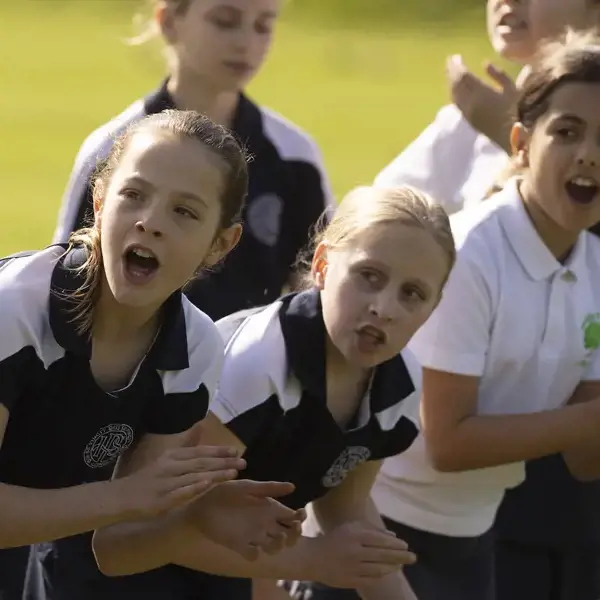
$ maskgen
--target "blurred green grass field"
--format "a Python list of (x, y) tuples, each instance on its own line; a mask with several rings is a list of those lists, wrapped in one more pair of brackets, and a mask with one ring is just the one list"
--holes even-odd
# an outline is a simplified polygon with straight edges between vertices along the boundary
[[(86, 134), (153, 88), (163, 76), (163, 64), (159, 46), (129, 47), (123, 41), (132, 34), (132, 12), (119, 4), (123, 0), (77, 0), (73, 2), (21, 0), (0, 5), (1, 38), (0, 43), (0, 190), (0, 254), (43, 246), (50, 241), (61, 197), (76, 153)], [(429, 122), (448, 97), (444, 76), (444, 59), (450, 53), (461, 52), (469, 64), (478, 69), (484, 59), (493, 58), (483, 28), (482, 15), (444, 27), (400, 19), (397, 28), (388, 26), (378, 32), (342, 27), (339, 20), (330, 28), (331, 17), (307, 20), (289, 12), (278, 29), (275, 46), (267, 66), (248, 91), (255, 99), (282, 113), (310, 131), (321, 146), (338, 197), (357, 184), (370, 182), (379, 170)]]

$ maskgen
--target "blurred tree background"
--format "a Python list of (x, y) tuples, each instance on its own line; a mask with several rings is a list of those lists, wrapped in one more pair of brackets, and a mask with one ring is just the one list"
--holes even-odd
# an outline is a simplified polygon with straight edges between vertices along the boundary
[[(371, 182), (376, 173), (425, 127), (449, 98), (443, 67), (448, 54), (460, 53), (477, 73), (485, 60), (496, 60), (487, 42), (484, 0), (288, 0), (267, 65), (248, 90), (251, 96), (305, 127), (319, 142), (338, 198), (354, 185)], [(0, 0), (0, 73), (2, 89), (0, 100), (0, 220), (4, 228), (0, 241), (0, 254), (49, 244), (60, 202), (77, 151), (88, 133), (158, 85), (165, 73), (159, 44), (131, 47), (125, 41), (134, 34), (133, 16), (150, 5), (132, 0)]]

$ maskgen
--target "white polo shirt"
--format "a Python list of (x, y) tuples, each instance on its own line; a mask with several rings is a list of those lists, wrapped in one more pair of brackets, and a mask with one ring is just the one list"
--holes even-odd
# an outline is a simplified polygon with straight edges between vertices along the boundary
[[(600, 239), (587, 232), (581, 233), (569, 260), (563, 265), (557, 261), (539, 237), (526, 212), (517, 187), (517, 179), (512, 179), (504, 190), (486, 202), (450, 217), (459, 255), (439, 306), (408, 346), (424, 367), (481, 378), (478, 405), (478, 414), (510, 414), (529, 413), (564, 406), (582, 380), (600, 380), (600, 244)], [(392, 519), (426, 531), (455, 536), (476, 536), (491, 528), (505, 489), (518, 485), (524, 478), (524, 462), (457, 473), (441, 473), (434, 470), (427, 455), (423, 438), (420, 434), (409, 450), (386, 461), (374, 490), (374, 498), (382, 514)]]
[(378, 187), (396, 186), (403, 184), (410, 184), (428, 193), (451, 214), (461, 209), (481, 202), (487, 192), (501, 172), (508, 164), (508, 156), (499, 146), (473, 128), (455, 105), (447, 105), (438, 112), (434, 121), (399, 155), (377, 175), (374, 183)]

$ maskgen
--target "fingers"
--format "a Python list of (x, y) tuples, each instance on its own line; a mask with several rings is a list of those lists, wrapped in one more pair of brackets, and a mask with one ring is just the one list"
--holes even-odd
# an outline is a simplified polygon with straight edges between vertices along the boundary
[(384, 550), (372, 549), (365, 553), (363, 562), (367, 564), (389, 565), (393, 566), (413, 564), (416, 560), (416, 556), (414, 553), (407, 550)]
[(235, 447), (221, 446), (196, 445), (196, 446), (183, 447), (175, 448), (167, 452), (165, 456), (173, 460), (186, 460), (196, 458), (229, 458), (227, 457), (239, 458), (239, 452)]
[(287, 482), (262, 481), (240, 480), (238, 485), (242, 493), (246, 493), (258, 497), (268, 497), (275, 498), (285, 496), (290, 494), (295, 490), (295, 486), (291, 483)]
[(374, 529), (370, 530), (365, 530), (360, 533), (359, 539), (362, 546), (369, 548), (376, 548), (386, 550), (397, 550), (404, 551), (408, 549), (408, 546), (406, 542), (396, 537), (392, 532)]
[(486, 65), (486, 72), (489, 77), (500, 86), (501, 89), (511, 91), (515, 89), (515, 84), (511, 77), (503, 70), (494, 66), (494, 65), (490, 63)]
[(166, 461), (162, 473), (168, 477), (176, 477), (187, 474), (203, 473), (235, 469), (237, 471), (244, 469), (246, 465), (244, 459), (234, 458), (197, 458), (177, 461), (173, 460)]

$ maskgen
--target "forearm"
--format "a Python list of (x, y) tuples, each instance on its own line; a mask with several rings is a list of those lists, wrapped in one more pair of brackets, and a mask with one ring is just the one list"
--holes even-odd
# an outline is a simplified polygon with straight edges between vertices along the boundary
[[(363, 600), (418, 600), (401, 570), (386, 576), (371, 584), (359, 587), (356, 591)], [(367, 520), (378, 528), (385, 529), (386, 527), (372, 499), (370, 497), (364, 502), (355, 504), (344, 511), (319, 510), (318, 503), (315, 507), (315, 515), (320, 527), (324, 532), (332, 529), (340, 524), (340, 518), (345, 521), (358, 519)]]
[(82, 533), (115, 523), (126, 516), (122, 514), (114, 484), (107, 481), (53, 490), (41, 490), (0, 484), (0, 548), (15, 547), (50, 541)]
[(255, 560), (250, 561), (220, 545), (181, 525), (177, 517), (167, 517), (152, 522), (124, 523), (95, 532), (93, 545), (98, 566), (105, 575), (120, 576), (144, 572), (172, 563), (194, 570), (225, 576), (247, 578), (270, 579), (310, 580), (314, 578), (312, 567), (315, 539), (301, 538), (293, 547), (285, 549), (273, 556), (262, 554)]
[(597, 426), (590, 420), (596, 418), (589, 405), (578, 404), (558, 409), (522, 415), (476, 416), (466, 418), (442, 439), (432, 443), (425, 432), (429, 453), (434, 466), (438, 471), (451, 472), (471, 470), (530, 460), (552, 454), (564, 452), (581, 444), (591, 443)]

